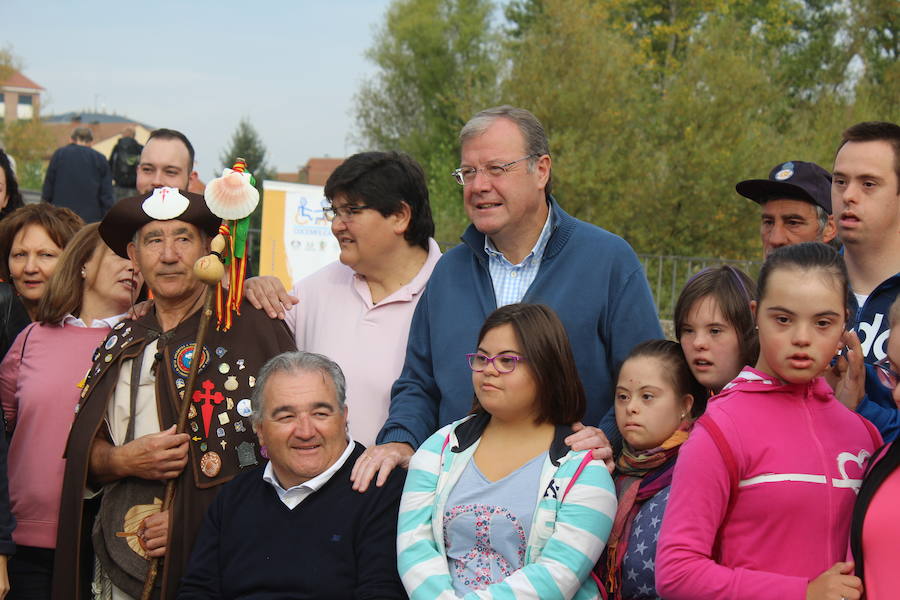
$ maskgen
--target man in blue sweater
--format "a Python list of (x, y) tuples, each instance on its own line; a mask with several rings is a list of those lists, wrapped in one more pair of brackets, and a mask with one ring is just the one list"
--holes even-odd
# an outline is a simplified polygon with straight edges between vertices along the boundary
[(832, 204), (853, 294), (851, 310), (855, 310), (854, 328), (862, 344), (851, 344), (850, 358), (864, 358), (866, 373), (863, 393), (861, 381), (854, 394), (842, 394), (839, 388), (837, 394), (841, 401), (874, 423), (886, 441), (895, 440), (900, 432), (900, 415), (889, 390), (879, 382), (874, 363), (885, 358), (889, 331), (888, 310), (900, 291), (900, 125), (886, 122), (863, 122), (850, 127), (844, 132), (835, 160), (832, 184)]
[[(459, 245), (442, 256), (417, 307), (411, 325), (404, 368), (393, 387), (389, 416), (374, 445), (357, 461), (352, 474), (355, 489), (365, 490), (376, 473), (379, 486), (395, 466), (406, 466), (415, 449), (438, 428), (469, 413), (474, 390), (464, 354), (475, 350), (477, 334), (487, 315), (500, 306), (517, 302), (543, 303), (554, 309), (565, 324), (588, 399), (584, 424), (599, 425), (608, 439), (619, 440), (612, 408), (613, 373), (635, 343), (663, 336), (643, 269), (629, 244), (617, 236), (567, 215), (551, 195), (551, 160), (548, 141), (541, 122), (526, 109), (503, 106), (482, 111), (473, 117), (461, 130), (461, 164), (453, 175), (462, 188), (465, 209), (471, 222)], [(567, 439), (577, 449), (593, 448), (603, 436), (589, 429)]]
[(397, 570), (396, 543), (398, 510), (405, 472), (397, 471), (384, 486), (359, 495), (350, 488), (349, 471), (354, 461), (362, 454), (363, 446), (348, 438), (345, 377), (336, 363), (321, 355), (303, 352), (287, 352), (273, 358), (261, 369), (251, 399), (253, 427), (268, 453), (268, 464), (244, 473), (223, 486), (206, 515), (178, 595), (179, 600), (215, 600), (236, 598), (279, 599), (327, 598), (352, 600), (406, 598)]

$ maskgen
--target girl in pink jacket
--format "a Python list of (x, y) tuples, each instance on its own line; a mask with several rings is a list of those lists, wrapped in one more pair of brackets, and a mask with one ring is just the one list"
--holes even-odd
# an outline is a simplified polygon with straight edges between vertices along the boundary
[(821, 375), (846, 341), (848, 282), (843, 260), (831, 247), (815, 242), (779, 248), (768, 257), (759, 276), (757, 298), (751, 305), (759, 332), (760, 354), (755, 368), (747, 367), (713, 399), (680, 453), (659, 541), (656, 563), (656, 584), (659, 595), (667, 600), (739, 599), (854, 600), (861, 597), (862, 584), (852, 573), (853, 565), (845, 562), (851, 513), (866, 462), (882, 440), (872, 425), (840, 404)]

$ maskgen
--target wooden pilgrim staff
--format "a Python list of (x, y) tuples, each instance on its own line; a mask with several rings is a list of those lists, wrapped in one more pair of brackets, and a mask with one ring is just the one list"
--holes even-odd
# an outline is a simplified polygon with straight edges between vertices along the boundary
[[(238, 315), (243, 289), (250, 215), (259, 203), (259, 194), (254, 186), (255, 180), (246, 169), (246, 161), (242, 158), (237, 158), (232, 169), (225, 168), (222, 176), (211, 181), (205, 189), (204, 197), (211, 212), (223, 220), (218, 233), (210, 243), (211, 253), (198, 259), (193, 266), (194, 275), (207, 286), (204, 292), (204, 300), (192, 354), (190, 368), (180, 409), (176, 433), (186, 432), (189, 411), (201, 360), (194, 360), (201, 353), (214, 307), (217, 313), (217, 328), (227, 332), (233, 320), (232, 311)], [(159, 558), (153, 557), (150, 561), (140, 600), (150, 600), (159, 566)], [(176, 479), (167, 480), (161, 511), (169, 511), (174, 497)], [(222, 284), (226, 264), (229, 265), (230, 284), (226, 296)]]

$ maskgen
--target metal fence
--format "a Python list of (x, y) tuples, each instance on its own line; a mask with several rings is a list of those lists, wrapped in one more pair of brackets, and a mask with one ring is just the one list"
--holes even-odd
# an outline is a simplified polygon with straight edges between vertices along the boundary
[[(637, 254), (644, 269), (652, 293), (659, 318), (664, 321), (673, 319), (674, 307), (681, 290), (690, 277), (706, 267), (727, 264), (743, 271), (755, 279), (763, 261), (745, 260), (732, 260), (710, 257), (696, 257), (664, 255)], [(252, 227), (249, 231), (249, 240), (254, 262), (254, 273), (259, 273), (258, 264), (258, 240), (260, 236), (260, 230)], [(456, 244), (448, 242), (439, 242), (444, 253)]]
[(639, 254), (638, 256), (642, 264), (653, 295), (658, 314), (660, 319), (672, 319), (676, 302), (681, 290), (690, 277), (708, 266), (730, 265), (743, 271), (755, 279), (763, 262), (750, 260), (731, 260), (708, 257), (695, 257)]

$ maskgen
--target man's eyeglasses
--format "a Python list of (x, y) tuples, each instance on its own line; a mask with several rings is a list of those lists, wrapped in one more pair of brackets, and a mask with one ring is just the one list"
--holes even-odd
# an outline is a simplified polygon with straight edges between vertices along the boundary
[(346, 205), (338, 207), (335, 207), (331, 205), (323, 205), (323, 214), (328, 221), (333, 221), (336, 217), (340, 217), (344, 222), (352, 221), (354, 217), (364, 210), (372, 208), (372, 207), (365, 205)]
[(893, 390), (897, 385), (900, 374), (893, 370), (889, 358), (886, 356), (873, 364), (880, 383), (889, 389)]
[(470, 353), (466, 355), (468, 363), (472, 371), (481, 372), (486, 368), (488, 364), (493, 364), (495, 369), (501, 373), (509, 373), (514, 371), (519, 361), (526, 360), (521, 356), (509, 354), (500, 354), (490, 357), (482, 353)]
[(479, 171), (492, 178), (497, 178), (502, 176), (509, 172), (510, 167), (524, 160), (538, 157), (538, 154), (530, 154), (522, 158), (500, 165), (488, 165), (480, 169), (472, 167), (462, 167), (455, 170), (451, 173), (459, 185), (466, 185), (471, 183)]

